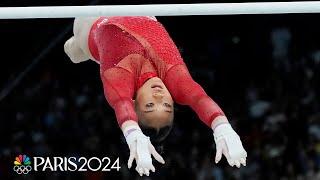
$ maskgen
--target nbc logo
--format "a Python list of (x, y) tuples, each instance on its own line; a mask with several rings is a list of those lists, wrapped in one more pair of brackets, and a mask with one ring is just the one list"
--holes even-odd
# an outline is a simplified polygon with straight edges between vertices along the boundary
[(31, 162), (29, 157), (25, 155), (20, 155), (16, 157), (14, 163), (15, 167), (14, 165), (13, 169), (17, 174), (28, 174), (32, 169)]

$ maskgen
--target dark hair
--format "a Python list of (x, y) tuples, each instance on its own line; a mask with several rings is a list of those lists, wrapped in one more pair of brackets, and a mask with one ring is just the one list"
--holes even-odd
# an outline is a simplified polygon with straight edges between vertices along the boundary
[(139, 122), (139, 125), (142, 131), (146, 136), (150, 137), (150, 142), (151, 140), (152, 144), (159, 144), (163, 142), (168, 135), (169, 135), (172, 128), (173, 127), (172, 124), (168, 125), (158, 129), (150, 127), (147, 127), (147, 126)]
[(150, 137), (150, 140), (152, 144), (155, 148), (156, 150), (159, 154), (163, 154), (164, 152), (164, 144), (163, 146), (164, 141), (169, 134), (170, 134), (171, 130), (173, 127), (173, 125), (171, 124), (157, 130), (157, 129), (149, 127), (147, 127), (141, 123), (139, 123), (139, 125), (142, 131), (146, 136)]

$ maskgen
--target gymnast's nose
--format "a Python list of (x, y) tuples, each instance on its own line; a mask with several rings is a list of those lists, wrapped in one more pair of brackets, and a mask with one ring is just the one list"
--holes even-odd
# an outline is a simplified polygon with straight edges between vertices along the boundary
[(163, 94), (159, 92), (155, 92), (157, 93), (153, 93), (153, 97), (159, 100), (161, 100), (163, 98)]

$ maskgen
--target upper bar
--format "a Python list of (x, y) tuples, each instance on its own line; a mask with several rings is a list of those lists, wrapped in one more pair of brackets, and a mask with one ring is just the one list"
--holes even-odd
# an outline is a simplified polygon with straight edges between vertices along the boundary
[(173, 16), (196, 15), (226, 15), (249, 14), (276, 14), (299, 13), (320, 13), (320, 1), (299, 1), (295, 2), (266, 2), (244, 3), (214, 3), (192, 4), (173, 4), (141, 5), (107, 5), (85, 6), (54, 6), (32, 7), (0, 7), (0, 19), (18, 19), (41, 18), (64, 18), (87, 17), (110, 16)]

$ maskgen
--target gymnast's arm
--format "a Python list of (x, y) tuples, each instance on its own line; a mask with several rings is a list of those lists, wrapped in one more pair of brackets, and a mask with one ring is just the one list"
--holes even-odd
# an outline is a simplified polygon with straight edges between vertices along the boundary
[(134, 106), (132, 98), (134, 94), (134, 78), (132, 74), (126, 70), (118, 67), (114, 67), (105, 71), (101, 70), (101, 76), (103, 84), (104, 90), (105, 95), (107, 100), (114, 110), (118, 121), (118, 123), (122, 130), (125, 138), (130, 150), (130, 155), (128, 161), (128, 168), (131, 168), (133, 160), (136, 160), (136, 170), (141, 176), (144, 174), (149, 176), (149, 171), (155, 171), (152, 161), (151, 154), (158, 162), (165, 163), (161, 155), (157, 153), (154, 147), (151, 143), (149, 137), (145, 136), (142, 132), (137, 122), (137, 116), (134, 110)]
[(184, 64), (174, 66), (167, 72), (165, 80), (166, 85), (173, 96), (174, 100), (178, 103), (190, 106), (198, 115), (201, 120), (207, 125), (212, 128), (215, 142), (216, 144), (216, 153), (215, 162), (217, 163), (221, 160), (222, 154), (225, 156), (230, 166), (236, 165), (239, 169), (242, 163), (245, 167), (247, 154), (237, 133), (232, 128), (220, 107), (207, 95), (200, 85), (195, 82), (192, 78)]
[(217, 118), (218, 121), (227, 122), (226, 118), (221, 118), (221, 116), (224, 116), (224, 112), (221, 109), (206, 93), (200, 85), (193, 80), (185, 64), (179, 64), (175, 65), (168, 70), (165, 79), (165, 83), (174, 99), (178, 104), (187, 105), (191, 107), (197, 114), (202, 122), (204, 122), (207, 126), (212, 127), (212, 122)]
[(110, 106), (114, 109), (119, 126), (121, 127), (124, 122), (129, 120), (137, 122), (137, 116), (135, 112), (133, 101), (132, 99), (134, 94), (134, 78), (132, 74), (121, 68), (115, 67), (105, 70), (101, 69), (101, 79), (103, 83), (103, 87), (105, 96)]

